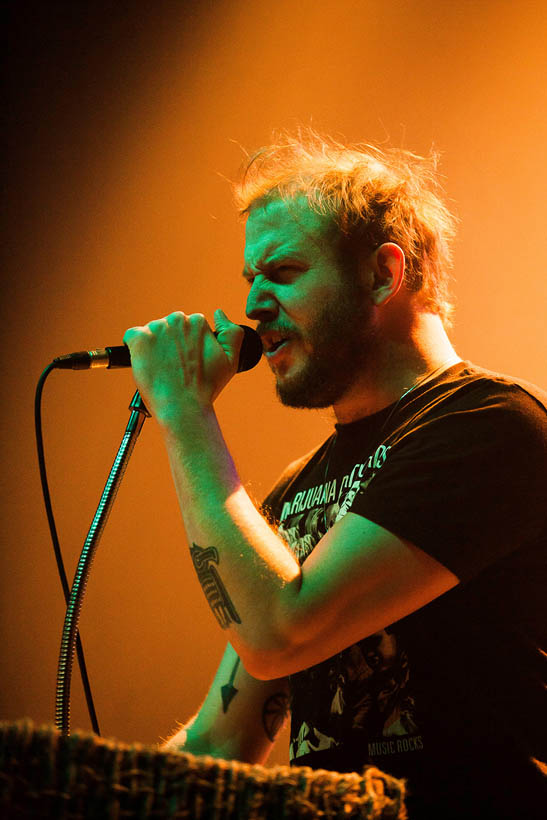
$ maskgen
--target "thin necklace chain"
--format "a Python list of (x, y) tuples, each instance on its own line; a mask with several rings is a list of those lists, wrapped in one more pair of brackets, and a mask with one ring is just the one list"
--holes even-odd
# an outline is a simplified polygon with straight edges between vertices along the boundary
[(446, 360), (433, 370), (427, 373), (415, 383), (405, 390), (394, 405), (379, 431), (381, 433), (405, 397), (412, 392), (441, 373), (450, 366), (449, 360)]
[[(441, 365), (427, 373), (411, 386), (405, 389), (394, 405), (378, 432), (378, 435), (383, 432), (387, 424), (405, 397), (428, 381), (434, 378), (450, 366), (449, 361), (444, 361)], [(338, 434), (336, 430), (328, 447), (327, 460), (324, 477), (324, 486), (326, 489), (328, 471), (332, 454), (337, 438)], [(323, 516), (325, 531), (327, 531), (326, 510), (326, 491), (325, 493), (325, 499), (323, 503)]]

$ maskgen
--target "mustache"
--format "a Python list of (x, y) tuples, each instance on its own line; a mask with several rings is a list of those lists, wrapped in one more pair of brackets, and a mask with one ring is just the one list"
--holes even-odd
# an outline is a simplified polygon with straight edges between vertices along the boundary
[(256, 328), (256, 331), (261, 337), (267, 333), (275, 332), (283, 335), (298, 336), (299, 334), (295, 328), (286, 324), (282, 324), (274, 323), (270, 324), (264, 323), (259, 323)]

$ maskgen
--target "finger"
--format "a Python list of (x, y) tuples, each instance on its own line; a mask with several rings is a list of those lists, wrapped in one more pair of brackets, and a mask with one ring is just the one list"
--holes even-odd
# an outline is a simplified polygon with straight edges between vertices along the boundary
[(244, 333), (240, 326), (231, 322), (226, 315), (221, 309), (217, 309), (214, 314), (215, 322), (215, 329), (218, 343), (220, 344), (233, 367), (238, 367), (240, 349), (243, 341)]
[(149, 330), (148, 326), (135, 326), (127, 329), (123, 337), (123, 343), (130, 347), (136, 343), (141, 339), (149, 334)]
[(164, 318), (153, 320), (147, 324), (142, 326), (135, 326), (128, 329), (126, 331), (123, 338), (123, 342), (128, 345), (135, 340), (146, 337), (150, 338), (160, 335), (168, 323), (169, 317), (164, 317)]
[(187, 318), (188, 318), (184, 312), (180, 311), (176, 311), (166, 316), (164, 320), (167, 326), (174, 327), (178, 327), (182, 326)]
[(200, 313), (194, 313), (186, 317), (185, 330), (189, 335), (197, 340), (200, 340), (210, 328), (204, 315)]

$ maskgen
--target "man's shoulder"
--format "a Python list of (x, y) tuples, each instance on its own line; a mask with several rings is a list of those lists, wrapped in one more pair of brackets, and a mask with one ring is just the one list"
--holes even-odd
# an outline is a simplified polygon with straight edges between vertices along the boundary
[(451, 369), (421, 397), (424, 412), (442, 416), (446, 413), (463, 414), (461, 418), (470, 418), (466, 411), (482, 410), (490, 410), (489, 417), (493, 419), (493, 413), (501, 420), (520, 419), (524, 421), (529, 420), (536, 426), (547, 429), (547, 391), (535, 384), (524, 379), (484, 368), (467, 361), (463, 361)]
[(464, 361), (454, 377), (454, 381), (462, 386), (473, 386), (477, 391), (481, 392), (486, 396), (497, 396), (518, 401), (519, 399), (526, 402), (528, 397), (545, 411), (547, 411), (547, 391), (537, 385), (522, 378), (502, 373), (482, 367), (468, 361)]
[(391, 437), (407, 446), (421, 442), (430, 449), (437, 444), (444, 447), (450, 442), (450, 449), (460, 457), (466, 452), (475, 452), (476, 446), (482, 446), (485, 453), (489, 448), (502, 446), (507, 453), (525, 446), (539, 449), (545, 454), (547, 446), (547, 392), (526, 380), (481, 367), (466, 361), (461, 361), (415, 396), (406, 407), (399, 426), (392, 431)]

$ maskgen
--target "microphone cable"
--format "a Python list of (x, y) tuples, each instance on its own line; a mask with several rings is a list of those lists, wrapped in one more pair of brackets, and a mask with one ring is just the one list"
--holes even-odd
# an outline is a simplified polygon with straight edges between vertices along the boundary
[[(50, 372), (58, 366), (55, 362), (51, 362), (43, 371), (38, 381), (36, 389), (34, 411), (36, 444), (42, 491), (52, 543), (59, 575), (67, 608), (70, 601), (70, 591), (63, 560), (54, 517), (46, 470), (42, 430), (41, 403), (44, 384)], [(78, 630), (76, 638), (76, 650), (88, 711), (94, 733), (100, 736), (100, 732), (89, 681), (81, 638)]]

